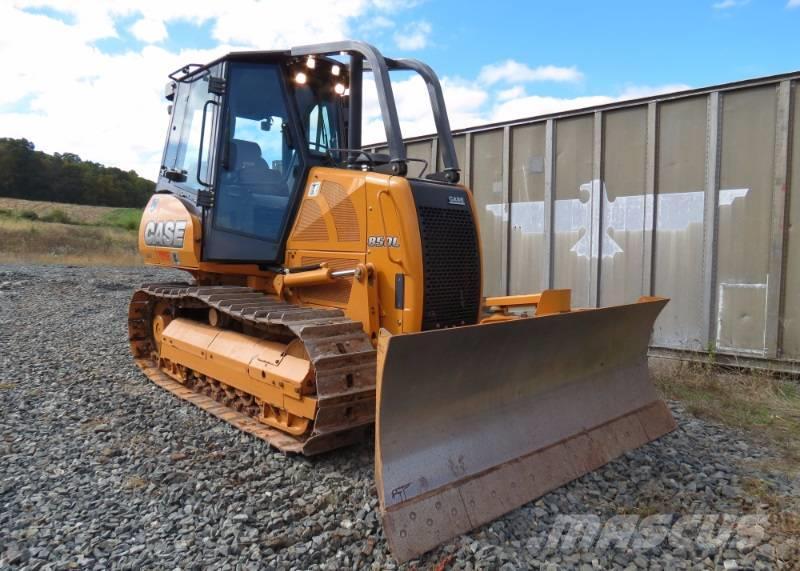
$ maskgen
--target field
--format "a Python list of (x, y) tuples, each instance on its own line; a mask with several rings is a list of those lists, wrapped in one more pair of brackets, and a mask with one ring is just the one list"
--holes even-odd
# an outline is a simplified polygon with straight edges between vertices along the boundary
[(12, 263), (30, 262), (87, 265), (137, 265), (141, 263), (137, 250), (137, 231), (141, 213), (138, 209), (102, 207), (0, 198), (0, 261)]

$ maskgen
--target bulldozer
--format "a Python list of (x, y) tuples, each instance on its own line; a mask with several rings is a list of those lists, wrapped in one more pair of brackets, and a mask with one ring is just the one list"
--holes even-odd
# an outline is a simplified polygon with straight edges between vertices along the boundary
[[(129, 308), (129, 337), (133, 358), (147, 377), (159, 386), (284, 452), (315, 456), (374, 436), (376, 484), (384, 532), (396, 560), (406, 561), (502, 515), (676, 428), (673, 417), (648, 378), (647, 349), (654, 321), (668, 300), (651, 296), (610, 308), (573, 308), (568, 288), (521, 295), (486, 297), (482, 290), (482, 259), (476, 202), (469, 188), (463, 187), (440, 82), (431, 68), (418, 60), (386, 58), (369, 43), (344, 41), (273, 51), (235, 52), (207, 64), (189, 64), (170, 74), (165, 93), (170, 119), (156, 191), (145, 208), (139, 230), (139, 248), (146, 264), (187, 271), (187, 281), (144, 284), (134, 292)], [(438, 160), (412, 177), (389, 75), (397, 70), (418, 74), (426, 85), (437, 134)], [(362, 145), (365, 74), (372, 75), (386, 138), (386, 153), (368, 152)]]

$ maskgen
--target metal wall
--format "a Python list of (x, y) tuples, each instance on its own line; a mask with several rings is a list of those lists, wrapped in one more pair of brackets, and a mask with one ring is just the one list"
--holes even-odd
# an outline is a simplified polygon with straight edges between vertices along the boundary
[[(713, 353), (715, 360), (800, 372), (800, 102), (800, 72), (500, 124), (489, 125), (456, 132), (456, 146), (464, 183), (473, 189), (479, 208), (483, 250), (485, 295), (517, 294), (553, 287), (572, 287), (574, 306), (599, 306), (632, 302), (642, 295), (661, 295), (672, 299), (656, 324), (652, 344), (652, 354), (695, 357)], [(409, 156), (440, 162), (435, 137), (408, 139)]]

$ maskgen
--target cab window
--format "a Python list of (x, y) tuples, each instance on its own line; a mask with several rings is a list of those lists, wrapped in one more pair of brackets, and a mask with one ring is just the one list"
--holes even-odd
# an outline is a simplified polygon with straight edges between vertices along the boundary
[[(212, 128), (215, 122), (215, 115), (219, 106), (215, 104), (205, 105), (209, 101), (215, 101), (216, 97), (208, 93), (209, 77), (220, 72), (219, 66), (215, 66), (202, 76), (191, 81), (179, 83), (175, 99), (171, 124), (163, 160), (163, 167), (185, 173), (185, 181), (175, 183), (182, 188), (193, 192), (204, 187), (199, 180), (208, 181), (211, 173), (209, 159), (213, 138)], [(204, 113), (206, 128), (202, 129)], [(203, 156), (200, 156), (202, 136), (202, 143)]]
[(275, 65), (233, 63), (230, 68), (226, 123), (222, 166), (219, 175), (215, 201), (215, 228), (273, 241), (282, 236), (293, 193), (298, 182), (296, 178), (301, 169), (295, 168), (301, 159), (292, 144), (289, 128), (289, 118), (284, 97), (283, 84), (279, 69)]
[(233, 137), (234, 141), (249, 141), (257, 144), (261, 159), (265, 161), (268, 168), (282, 173), (284, 156), (284, 129), (288, 128), (283, 117), (279, 116), (269, 116), (259, 120), (255, 120), (244, 117), (236, 117)]
[(309, 150), (319, 153), (326, 153), (333, 149), (339, 148), (337, 140), (337, 132), (332, 126), (332, 122), (328, 105), (322, 104), (313, 107), (309, 115), (308, 122), (309, 131), (308, 134), (308, 142)]

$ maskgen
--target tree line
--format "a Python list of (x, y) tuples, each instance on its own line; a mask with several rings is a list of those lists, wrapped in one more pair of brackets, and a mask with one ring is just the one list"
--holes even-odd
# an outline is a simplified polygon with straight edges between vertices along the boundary
[(154, 183), (137, 175), (133, 170), (127, 171), (84, 160), (74, 153), (56, 153), (52, 155), (36, 150), (33, 142), (26, 139), (0, 138), (0, 196), (32, 200), (118, 207), (144, 207), (155, 188)]

